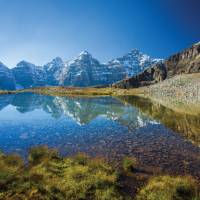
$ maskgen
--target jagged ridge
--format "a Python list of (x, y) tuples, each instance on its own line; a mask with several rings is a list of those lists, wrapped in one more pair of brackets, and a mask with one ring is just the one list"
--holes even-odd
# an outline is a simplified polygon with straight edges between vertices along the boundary
[(34, 87), (41, 86), (77, 86), (81, 87), (101, 85), (106, 85), (111, 84), (118, 81), (131, 76), (145, 70), (149, 66), (160, 61), (159, 59), (153, 59), (137, 50), (133, 50), (125, 55), (119, 58), (114, 59), (104, 64), (101, 63), (90, 54), (86, 51), (81, 52), (78, 56), (71, 60), (66, 62), (64, 62), (61, 58), (57, 57), (50, 62), (42, 66), (37, 66), (33, 64), (26, 61), (22, 61), (18, 63), (16, 67), (10, 70), (4, 65), (4, 74), (10, 72), (10, 75), (7, 77), (6, 82), (10, 82), (9, 76), (13, 77), (12, 83), (13, 87), (5, 87), (3, 82), (4, 78), (0, 83), (0, 89), (17, 89)]

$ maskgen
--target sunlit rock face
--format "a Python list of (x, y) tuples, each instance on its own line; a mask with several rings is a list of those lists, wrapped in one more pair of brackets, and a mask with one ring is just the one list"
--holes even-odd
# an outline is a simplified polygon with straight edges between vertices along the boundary
[(200, 42), (193, 45), (193, 46), (182, 51), (166, 59), (165, 64), (168, 73), (168, 77), (171, 77), (178, 74), (187, 73), (196, 73), (200, 72)]
[(46, 85), (55, 86), (59, 85), (59, 78), (62, 71), (65, 66), (65, 64), (63, 60), (59, 57), (57, 57), (50, 62), (44, 65), (43, 68), (45, 72), (46, 76)]
[(20, 61), (22, 62), (18, 63), (16, 67), (12, 69), (12, 71), (16, 81), (17, 87), (22, 88), (26, 88), (38, 86), (45, 86), (46, 84), (46, 76), (44, 71), (42, 67), (38, 66), (35, 65), (25, 61)]
[(0, 61), (0, 89), (9, 90), (14, 90), (15, 88), (15, 80), (13, 76), (12, 71), (2, 63)]

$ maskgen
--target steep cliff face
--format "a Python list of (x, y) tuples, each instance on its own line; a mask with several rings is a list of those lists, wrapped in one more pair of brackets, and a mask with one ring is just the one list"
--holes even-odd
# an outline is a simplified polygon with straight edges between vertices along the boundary
[(5, 90), (14, 90), (15, 88), (15, 80), (13, 76), (12, 71), (8, 68), (2, 63), (0, 61), (0, 89)]
[(55, 86), (59, 85), (59, 78), (62, 71), (65, 65), (63, 61), (60, 57), (57, 57), (50, 62), (45, 65), (44, 66), (43, 68), (46, 75), (46, 85)]
[(193, 46), (178, 53), (169, 57), (169, 58), (162, 62), (153, 65), (149, 68), (145, 70), (141, 73), (137, 75), (127, 79), (118, 82), (114, 84), (113, 83), (113, 87), (126, 88), (134, 88), (138, 87), (152, 84), (165, 80), (166, 78), (170, 78), (176, 75), (182, 74), (195, 73), (200, 73), (200, 42), (198, 43), (193, 45)]
[(195, 73), (200, 72), (200, 42), (196, 44), (195, 44), (190, 48), (183, 50), (183, 51), (172, 56), (167, 59), (166, 58), (165, 65), (168, 73), (167, 74), (169, 78), (175, 75), (185, 73)]
[(42, 67), (36, 66), (35, 65), (25, 61), (20, 61), (22, 62), (18, 63), (16, 67), (12, 69), (12, 71), (16, 81), (16, 84), (17, 88), (26, 88), (38, 86), (42, 86), (46, 85), (46, 76)]

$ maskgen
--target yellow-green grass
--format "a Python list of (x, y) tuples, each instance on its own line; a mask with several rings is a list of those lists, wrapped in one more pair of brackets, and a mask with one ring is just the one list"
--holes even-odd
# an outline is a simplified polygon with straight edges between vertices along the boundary
[(122, 198), (117, 189), (117, 181), (118, 177), (116, 171), (104, 161), (100, 159), (91, 159), (87, 156), (83, 154), (78, 154), (77, 156), (64, 158), (59, 157), (56, 150), (51, 150), (46, 147), (38, 147), (31, 150), (29, 156), (29, 165), (25, 167), (21, 159), (15, 155), (10, 156), (0, 155), (0, 199), (5, 200), (27, 199), (34, 200), (52, 199), (63, 200), (69, 199), (70, 200), (76, 200), (80, 199), (85, 200), (95, 199), (100, 200), (117, 200)]
[(12, 91), (4, 90), (0, 90), (0, 95), (3, 94), (9, 94), (16, 93), (16, 91)]
[(129, 89), (131, 90), (113, 88), (109, 87), (103, 88), (98, 88), (90, 87), (86, 88), (70, 87), (41, 87), (37, 88), (34, 88), (17, 91), (20, 92), (32, 92), (47, 95), (67, 96), (85, 96), (89, 97), (104, 96), (114, 96), (131, 95), (139, 93), (141, 93), (144, 91), (141, 89)]
[(122, 162), (122, 164), (124, 171), (128, 172), (132, 172), (135, 168), (138, 163), (137, 159), (134, 157), (127, 156), (125, 157), (124, 158)]
[(150, 179), (146, 186), (141, 189), (138, 194), (136, 198), (138, 200), (199, 200), (198, 190), (197, 183), (195, 180), (190, 177), (178, 177), (162, 176), (158, 176), (160, 177), (155, 177)]
[[(199, 200), (197, 183), (192, 177), (178, 177), (162, 176), (150, 178), (149, 182), (141, 189), (139, 191), (135, 198), (122, 191), (120, 180), (120, 172), (115, 169), (105, 161), (99, 158), (89, 158), (86, 154), (80, 153), (72, 157), (60, 157), (55, 149), (50, 149), (45, 146), (39, 146), (30, 150), (28, 158), (28, 165), (25, 165), (21, 158), (16, 155), (5, 155), (0, 152), (0, 200), (55, 200), (105, 200), (133, 200), (136, 198), (138, 200)], [(136, 163), (135, 159), (129, 157), (125, 159), (129, 167), (135, 167)], [(130, 182), (129, 184), (138, 184)]]

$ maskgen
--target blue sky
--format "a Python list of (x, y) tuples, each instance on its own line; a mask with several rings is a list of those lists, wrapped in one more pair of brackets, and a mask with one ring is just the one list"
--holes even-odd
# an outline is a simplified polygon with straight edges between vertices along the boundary
[(82, 50), (86, 50), (93, 54), (93, 56), (104, 62), (112, 58), (120, 56), (126, 53), (132, 49), (136, 48), (154, 57), (164, 58), (200, 40), (200, 0), (99, 0), (0, 0), (0, 61), (11, 67), (15, 66), (20, 60), (26, 60), (34, 63), (38, 65), (44, 64), (57, 56), (59, 56), (66, 60), (75, 56)]

